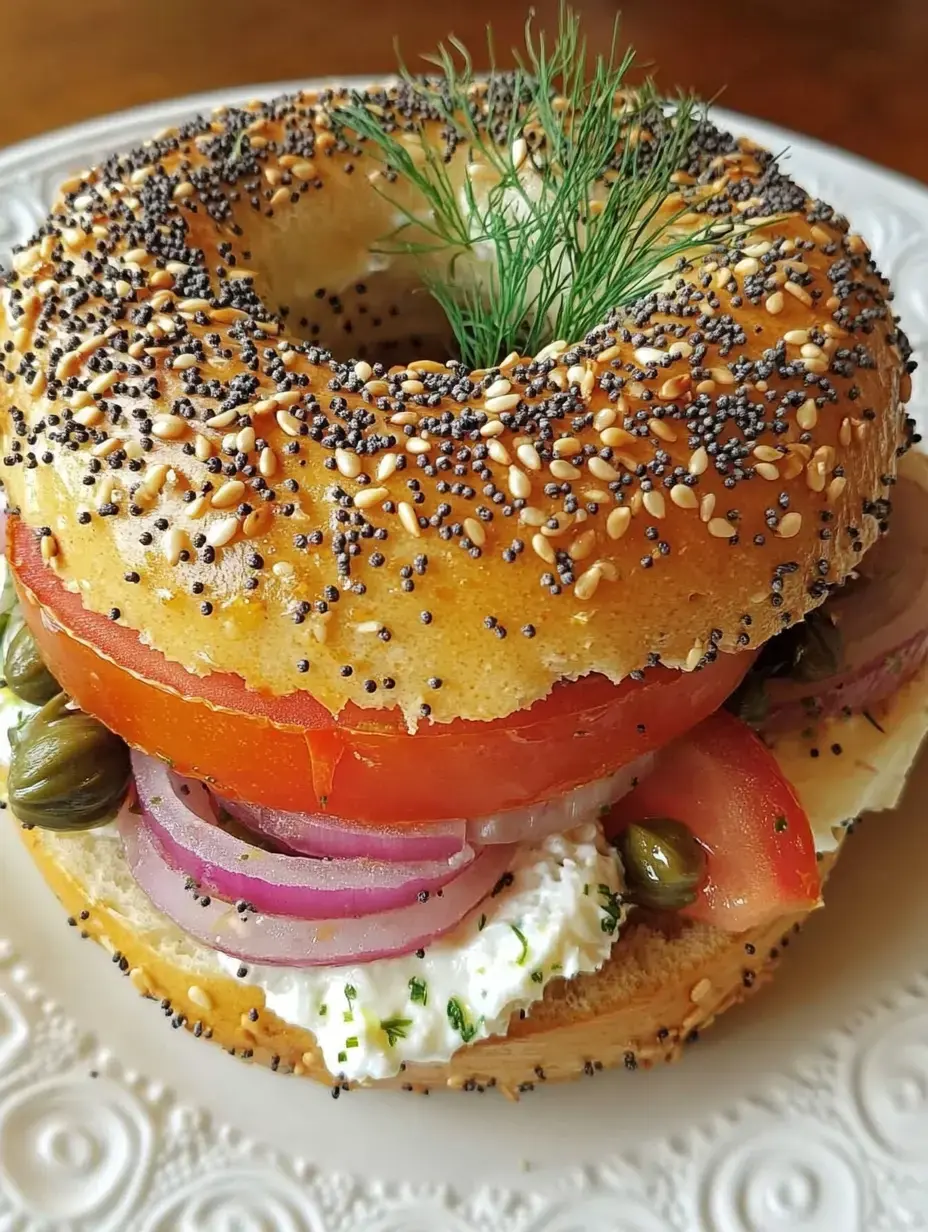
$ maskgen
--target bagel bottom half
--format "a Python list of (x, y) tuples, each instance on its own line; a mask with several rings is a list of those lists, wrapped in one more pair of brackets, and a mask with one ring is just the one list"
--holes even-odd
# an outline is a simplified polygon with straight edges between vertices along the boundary
[[(411, 1064), (395, 1078), (372, 1084), (410, 1089), (496, 1087), (511, 1096), (539, 1081), (571, 1078), (592, 1068), (647, 1066), (677, 1057), (687, 1040), (710, 1024), (718, 1014), (760, 987), (771, 975), (787, 937), (802, 924), (803, 915), (783, 915), (762, 928), (735, 935), (670, 915), (638, 912), (625, 924), (608, 960), (597, 973), (551, 983), (529, 1015), (512, 1019), (507, 1034), (461, 1048), (445, 1063)], [(266, 1008), (260, 987), (224, 975), (211, 952), (156, 911), (131, 877), (118, 836), (106, 830), (67, 835), (32, 828), (21, 833), (41, 871), (78, 927), (105, 947), (137, 990), (158, 1002), (167, 1018), (243, 1057), (338, 1087), (309, 1031), (286, 1022)], [(828, 720), (815, 731), (792, 732), (778, 738), (773, 751), (804, 802), (820, 846), (823, 875), (830, 873), (840, 848), (844, 820), (896, 805), (928, 725), (928, 669), (923, 668), (868, 720), (863, 715)], [(811, 757), (812, 746), (841, 746), (842, 757)]]

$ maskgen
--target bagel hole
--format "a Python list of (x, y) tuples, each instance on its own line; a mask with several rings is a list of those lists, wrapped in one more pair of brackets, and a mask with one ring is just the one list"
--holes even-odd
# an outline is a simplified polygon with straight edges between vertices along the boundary
[(458, 357), (454, 336), (444, 312), (424, 285), (416, 257), (402, 253), (383, 254), (384, 238), (396, 224), (379, 197), (363, 190), (353, 197), (342, 190), (317, 203), (325, 212), (295, 211), (284, 225), (253, 227), (246, 235), (242, 263), (257, 271), (255, 290), (264, 303), (276, 308), (285, 319), (288, 334), (326, 348), (339, 361), (360, 360), (389, 366), (427, 357), (439, 361)]
[(454, 334), (443, 311), (421, 281), (391, 267), (387, 270), (367, 272), (340, 289), (319, 285), (310, 300), (297, 305), (286, 304), (289, 331), (296, 336), (325, 347), (340, 361), (359, 360), (391, 366), (425, 358), (441, 361), (458, 357)]

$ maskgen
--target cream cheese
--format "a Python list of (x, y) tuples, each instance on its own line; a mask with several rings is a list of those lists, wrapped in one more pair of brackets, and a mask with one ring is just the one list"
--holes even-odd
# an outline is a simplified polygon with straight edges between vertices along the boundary
[[(420, 958), (413, 954), (347, 966), (298, 969), (248, 965), (246, 979), (263, 989), (268, 1007), (283, 1020), (309, 1029), (315, 1035), (330, 1072), (351, 1079), (376, 1079), (396, 1076), (404, 1062), (446, 1060), (464, 1044), (506, 1032), (511, 1016), (539, 1001), (550, 981), (596, 970), (606, 961), (627, 910), (620, 898), (623, 883), (619, 861), (594, 821), (517, 851), (511, 868), (512, 883), (470, 913), (451, 933), (431, 944)], [(217, 954), (217, 961), (227, 974), (235, 975), (242, 965), (240, 960)]]

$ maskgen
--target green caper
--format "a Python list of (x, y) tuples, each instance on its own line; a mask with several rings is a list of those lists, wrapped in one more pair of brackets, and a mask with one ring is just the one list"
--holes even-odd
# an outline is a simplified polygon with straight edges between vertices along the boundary
[(131, 774), (129, 752), (125, 743), (89, 714), (68, 708), (68, 696), (59, 692), (22, 726), (10, 732), (11, 755), (7, 783), (10, 807), (21, 822), (55, 830), (83, 830), (104, 824), (115, 815), (126, 794)]
[(28, 626), (23, 623), (10, 639), (4, 655), (3, 672), (8, 686), (21, 699), (35, 705), (42, 705), (58, 693), (61, 687), (49, 671), (41, 657), (37, 644)]
[(624, 865), (626, 884), (626, 897), (639, 905), (657, 910), (677, 910), (692, 903), (705, 876), (706, 852), (687, 827), (680, 822), (669, 818), (656, 818), (629, 825), (620, 835), (618, 842)]

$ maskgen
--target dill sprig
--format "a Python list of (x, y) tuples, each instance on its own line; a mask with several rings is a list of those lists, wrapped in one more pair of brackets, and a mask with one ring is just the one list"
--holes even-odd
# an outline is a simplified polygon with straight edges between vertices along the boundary
[[(553, 338), (579, 340), (616, 310), (662, 285), (677, 259), (714, 239), (720, 225), (711, 219), (694, 228), (677, 225), (689, 206), (667, 210), (663, 203), (674, 187), (671, 176), (682, 167), (701, 111), (695, 98), (680, 95), (671, 106), (662, 102), (650, 80), (632, 90), (626, 85), (635, 52), (620, 50), (618, 21), (608, 51), (591, 58), (578, 16), (564, 5), (553, 44), (526, 22), (525, 47), (511, 73), (497, 74), (489, 35), (490, 74), (481, 83), (467, 48), (454, 38), (427, 59), (440, 75), (417, 79), (401, 64), (401, 78), (440, 123), (444, 145), (426, 137), (425, 121), (414, 122), (413, 131), (394, 132), (359, 92), (332, 117), (366, 141), (384, 167), (374, 186), (399, 214), (400, 224), (380, 241), (379, 252), (416, 256), (423, 283), (447, 315), (463, 362), (474, 368), (490, 368), (510, 351), (533, 354)], [(466, 147), (467, 173), (461, 177), (450, 156), (459, 145)], [(397, 191), (403, 180), (414, 192)]]

